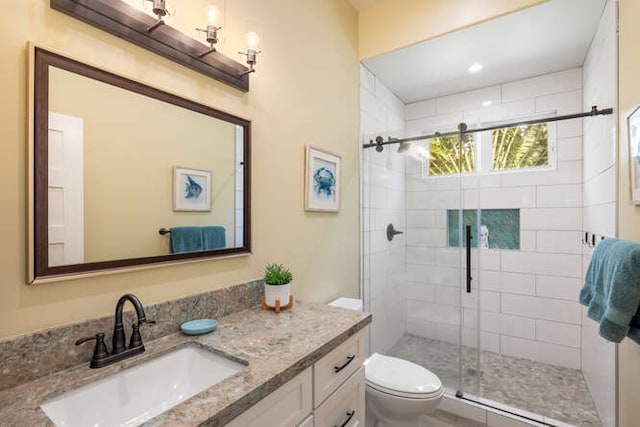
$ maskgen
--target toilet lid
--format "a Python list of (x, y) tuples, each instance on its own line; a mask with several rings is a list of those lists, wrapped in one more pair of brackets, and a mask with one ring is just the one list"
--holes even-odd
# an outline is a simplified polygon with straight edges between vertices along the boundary
[(400, 395), (417, 398), (428, 398), (442, 393), (442, 384), (439, 378), (434, 374), (428, 370), (414, 363), (401, 359), (382, 355), (375, 353), (365, 361), (365, 376), (367, 384), (376, 389), (391, 394)]

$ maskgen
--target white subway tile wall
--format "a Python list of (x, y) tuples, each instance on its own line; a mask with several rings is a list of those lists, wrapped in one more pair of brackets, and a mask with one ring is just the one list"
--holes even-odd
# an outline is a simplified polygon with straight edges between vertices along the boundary
[(535, 99), (543, 96), (576, 91), (582, 89), (582, 75), (580, 67), (567, 70), (503, 84), (502, 87), (502, 102), (505, 103), (528, 99)]
[[(421, 166), (409, 157), (406, 161), (406, 237), (406, 269), (411, 281), (405, 285), (407, 332), (455, 343), (460, 341), (458, 325), (463, 324), (462, 340), (465, 345), (478, 346), (478, 321), (480, 329), (480, 347), (488, 350), (572, 368), (581, 368), (580, 350), (582, 314), (577, 299), (583, 273), (582, 256), (583, 203), (582, 120), (557, 125), (557, 168), (551, 169), (496, 173), (478, 176), (424, 178)], [(407, 105), (405, 111), (407, 136), (454, 129), (462, 119), (474, 124), (508, 120), (538, 113), (565, 114), (582, 110), (582, 69), (576, 68), (547, 75)], [(472, 270), (477, 273), (472, 294), (458, 294), (464, 283), (464, 250), (448, 247), (446, 209), (469, 209), (520, 209), (521, 250), (472, 249)], [(491, 107), (479, 108), (486, 99), (492, 99)]]
[[(583, 229), (604, 236), (615, 236), (616, 226), (616, 186), (615, 158), (616, 128), (615, 115), (600, 117), (596, 120), (583, 119)], [(590, 109), (593, 104), (601, 108), (616, 107), (617, 79), (617, 71), (616, 2), (607, 2), (596, 35), (593, 40), (583, 66), (583, 109)], [(615, 380), (615, 345), (604, 340), (598, 334), (598, 324), (586, 317), (586, 311), (583, 307), (581, 334), (582, 371), (604, 427), (614, 427), (616, 407), (615, 402), (616, 389)], [(583, 254), (583, 271), (585, 271), (591, 258), (592, 250), (585, 247)], [(568, 296), (551, 289), (549, 282), (538, 289), (543, 292), (554, 293), (559, 297)], [(580, 287), (575, 283), (567, 287)]]
[(581, 137), (573, 137), (571, 138), (558, 138), (558, 145), (557, 149), (558, 153), (558, 161), (582, 160), (582, 154), (583, 150), (582, 139)]
[[(369, 342), (370, 351), (384, 352), (394, 344), (405, 332), (405, 321), (403, 311), (397, 309), (404, 304), (408, 288), (404, 285), (408, 274), (404, 271), (405, 259), (405, 235), (397, 235), (392, 242), (387, 241), (385, 231), (387, 224), (393, 223), (396, 229), (405, 230), (405, 179), (404, 160), (393, 147), (388, 147), (380, 154), (373, 149), (361, 150), (361, 192), (362, 272), (361, 276), (363, 281), (362, 290), (366, 310), (374, 313)], [(360, 73), (361, 143), (365, 143), (379, 135), (385, 137), (400, 137), (404, 135), (404, 104), (394, 95), (371, 73), (361, 64)], [(414, 297), (420, 298), (416, 293)]]

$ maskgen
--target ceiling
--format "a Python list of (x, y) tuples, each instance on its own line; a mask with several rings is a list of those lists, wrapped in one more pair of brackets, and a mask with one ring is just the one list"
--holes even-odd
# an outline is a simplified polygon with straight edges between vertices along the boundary
[[(552, 0), (545, 3), (405, 48), (363, 61), (364, 65), (382, 82), (405, 103), (409, 103), (557, 71), (582, 65), (607, 0)], [(484, 65), (482, 71), (473, 74), (467, 71), (470, 65), (477, 63)], [(369, 2), (377, 0), (350, 0), (352, 4)]]

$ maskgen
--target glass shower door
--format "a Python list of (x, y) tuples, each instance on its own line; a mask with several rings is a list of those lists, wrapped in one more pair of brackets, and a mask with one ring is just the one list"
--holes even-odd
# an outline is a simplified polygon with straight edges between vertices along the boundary
[[(362, 150), (362, 271), (365, 308), (373, 314), (373, 323), (370, 329), (369, 350), (408, 360), (422, 366), (438, 375), (449, 393), (479, 394), (479, 344), (478, 294), (479, 268), (477, 243), (479, 223), (477, 207), (478, 193), (477, 179), (468, 169), (474, 165), (475, 152), (473, 141), (459, 142), (458, 136), (413, 142), (409, 145), (386, 144), (381, 152), (374, 147)], [(390, 225), (403, 233), (387, 238), (386, 230)], [(467, 229), (472, 238), (467, 240)], [(375, 138), (371, 135), (364, 143)]]
[[(473, 172), (475, 161), (475, 145), (470, 137), (461, 142), (457, 134), (413, 142), (409, 148), (401, 149), (405, 166), (405, 188), (406, 254), (405, 277), (405, 333), (390, 351), (390, 355), (406, 359), (425, 367), (439, 376), (450, 394), (479, 394), (479, 388), (479, 329), (477, 288), (479, 263), (476, 245), (478, 233), (478, 181)], [(467, 232), (473, 238), (467, 240)]]
[[(388, 145), (380, 152), (374, 148), (362, 149), (361, 154), (361, 219), (363, 296), (365, 309), (373, 314), (373, 323), (369, 329), (368, 350), (370, 355), (375, 352), (386, 354), (402, 337), (405, 331), (404, 304), (405, 234), (396, 234), (387, 239), (387, 227), (392, 226), (394, 230), (405, 232), (405, 220), (404, 161), (402, 156), (397, 153), (397, 145)], [(378, 135), (374, 134), (363, 137), (363, 143), (367, 143)]]
[(462, 208), (455, 212), (458, 219), (455, 225), (455, 230), (459, 233), (461, 245), (460, 266), (462, 273), (460, 282), (460, 357), (459, 370), (460, 382), (456, 392), (457, 397), (480, 396), (480, 357), (482, 345), (480, 331), (481, 318), (479, 282), (480, 276), (480, 266), (482, 258), (481, 212), (477, 207), (478, 196), (477, 177), (462, 177), (462, 187), (463, 199), (461, 203)]
[[(454, 283), (457, 300), (453, 307), (448, 308), (456, 315), (458, 333), (455, 350), (457, 374), (457, 382), (449, 384), (445, 377), (445, 385), (458, 396), (480, 396), (480, 305), (479, 290), (481, 254), (481, 219), (479, 187), (479, 176), (475, 173), (478, 156), (473, 134), (465, 133), (446, 137), (435, 138), (430, 141), (430, 175), (438, 187), (447, 187), (447, 180), (452, 182), (451, 188), (457, 193), (457, 199), (452, 196), (445, 207), (447, 235), (444, 252), (457, 253), (455, 268), (457, 272)], [(454, 165), (451, 175), (434, 175), (435, 171), (444, 169), (441, 165), (448, 161)], [(441, 259), (437, 257), (436, 269), (440, 267)], [(447, 302), (437, 300), (438, 305)]]

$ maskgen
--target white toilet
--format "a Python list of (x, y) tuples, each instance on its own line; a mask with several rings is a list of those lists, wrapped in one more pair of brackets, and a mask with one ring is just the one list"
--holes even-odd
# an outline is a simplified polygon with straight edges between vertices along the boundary
[(366, 402), (369, 418), (372, 414), (377, 420), (367, 420), (367, 424), (376, 427), (420, 427), (420, 416), (433, 411), (437, 408), (444, 393), (441, 381), (436, 375), (421, 366), (405, 360), (374, 353), (365, 362)]
[[(401, 359), (374, 353), (364, 362), (365, 368), (367, 418), (366, 427), (420, 427), (420, 415), (434, 411), (438, 406), (444, 393), (441, 380), (430, 371), (414, 363)], [(362, 311), (362, 301), (355, 299), (341, 298), (330, 303), (330, 305)]]

